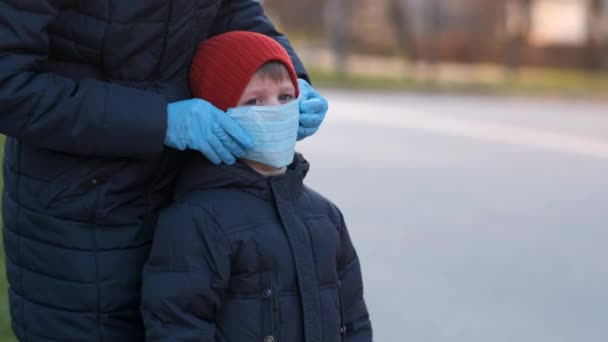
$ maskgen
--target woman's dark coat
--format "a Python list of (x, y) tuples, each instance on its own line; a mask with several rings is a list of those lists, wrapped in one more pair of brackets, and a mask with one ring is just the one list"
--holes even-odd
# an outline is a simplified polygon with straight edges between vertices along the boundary
[(243, 164), (212, 166), (199, 157), (194, 158), (179, 179), (177, 198), (173, 205), (161, 213), (152, 250), (143, 274), (142, 306), (148, 341), (258, 342), (371, 342), (371, 327), (364, 299), (359, 262), (340, 212), (332, 203), (302, 183), (308, 169), (308, 163), (299, 154), (285, 175), (265, 178)]
[(14, 333), (22, 341), (139, 341), (144, 337), (139, 308), (141, 268), (147, 256), (152, 239), (155, 214), (169, 199), (177, 163), (174, 154), (163, 149), (166, 126), (166, 106), (168, 102), (190, 98), (186, 79), (192, 53), (201, 40), (221, 32), (240, 29), (261, 32), (274, 37), (289, 50), (301, 77), (305, 77), (302, 65), (293, 54), (287, 42), (266, 19), (259, 3), (253, 0), (98, 0), (1, 0), (0, 5), (0, 133), (7, 135), (4, 164), (3, 227), (8, 279), (10, 283), (10, 308)]

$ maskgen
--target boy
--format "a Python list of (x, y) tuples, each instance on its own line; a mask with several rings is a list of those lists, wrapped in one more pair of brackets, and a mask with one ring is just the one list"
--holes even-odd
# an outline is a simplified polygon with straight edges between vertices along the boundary
[(152, 250), (143, 272), (142, 310), (148, 341), (170, 340), (175, 341), (282, 342), (371, 342), (371, 326), (364, 301), (359, 263), (340, 212), (332, 203), (302, 183), (309, 167), (303, 156), (294, 153), (298, 123), (298, 84), (296, 74), (286, 51), (272, 39), (256, 33), (236, 31), (214, 37), (201, 45), (193, 60), (189, 79), (193, 95), (207, 100), (230, 115), (255, 138), (254, 147), (235, 165), (213, 165), (198, 155), (193, 154), (178, 181), (174, 203), (160, 215)]

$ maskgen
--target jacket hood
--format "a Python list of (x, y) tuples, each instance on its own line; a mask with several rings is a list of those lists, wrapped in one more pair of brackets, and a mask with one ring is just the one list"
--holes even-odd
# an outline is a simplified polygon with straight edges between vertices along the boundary
[(197, 152), (193, 152), (189, 157), (177, 181), (175, 198), (179, 198), (186, 193), (195, 190), (208, 190), (232, 188), (237, 188), (262, 198), (271, 199), (273, 195), (273, 186), (281, 186), (281, 191), (290, 193), (292, 198), (296, 198), (301, 195), (303, 187), (303, 181), (309, 169), (309, 164), (300, 153), (295, 153), (293, 162), (287, 168), (285, 174), (267, 177), (260, 174), (242, 161), (238, 161), (233, 165), (222, 164), (214, 165)]

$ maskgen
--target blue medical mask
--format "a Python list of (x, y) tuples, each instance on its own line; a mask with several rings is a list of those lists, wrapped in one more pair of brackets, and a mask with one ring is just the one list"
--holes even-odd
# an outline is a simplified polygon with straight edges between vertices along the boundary
[(228, 109), (227, 114), (232, 118), (245, 130), (251, 135), (254, 140), (254, 146), (246, 154), (245, 159), (253, 160), (268, 165), (279, 168), (289, 165), (293, 160), (299, 123), (299, 106), (300, 100), (297, 99), (285, 104), (276, 106), (245, 106)]

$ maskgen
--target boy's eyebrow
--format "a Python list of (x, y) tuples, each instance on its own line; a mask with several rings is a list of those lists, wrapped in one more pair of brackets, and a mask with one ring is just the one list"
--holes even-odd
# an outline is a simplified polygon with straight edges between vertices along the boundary
[(256, 87), (254, 88), (250, 88), (246, 90), (244, 94), (250, 96), (254, 96), (264, 92), (264, 88), (262, 87)]
[(278, 89), (282, 92), (295, 92), (295, 88), (291, 85), (283, 85)]

